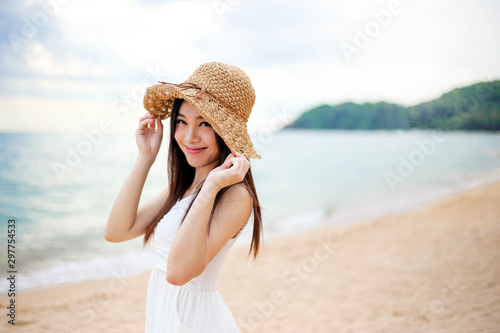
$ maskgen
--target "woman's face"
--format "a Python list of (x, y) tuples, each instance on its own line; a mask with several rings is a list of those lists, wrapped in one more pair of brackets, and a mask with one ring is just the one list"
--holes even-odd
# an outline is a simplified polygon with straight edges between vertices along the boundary
[(188, 162), (192, 167), (198, 168), (208, 166), (219, 161), (220, 153), (216, 138), (216, 134), (209, 123), (205, 121), (195, 108), (185, 101), (180, 106), (175, 126), (174, 138), (185, 155)]

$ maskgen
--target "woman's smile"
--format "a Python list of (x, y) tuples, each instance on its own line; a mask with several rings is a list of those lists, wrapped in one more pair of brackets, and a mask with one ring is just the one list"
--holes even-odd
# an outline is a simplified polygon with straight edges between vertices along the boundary
[(206, 147), (199, 148), (193, 147), (189, 147), (191, 146), (184, 145), (185, 148), (187, 153), (194, 154), (198, 154), (206, 150), (208, 148)]

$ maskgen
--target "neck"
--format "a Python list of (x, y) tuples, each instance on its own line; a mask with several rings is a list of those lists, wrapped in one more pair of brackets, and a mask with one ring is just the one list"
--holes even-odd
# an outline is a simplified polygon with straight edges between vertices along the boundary
[(206, 166), (202, 167), (195, 168), (195, 174), (193, 182), (190, 188), (194, 189), (201, 183), (205, 180), (212, 169), (217, 166), (218, 162), (218, 161), (215, 162)]

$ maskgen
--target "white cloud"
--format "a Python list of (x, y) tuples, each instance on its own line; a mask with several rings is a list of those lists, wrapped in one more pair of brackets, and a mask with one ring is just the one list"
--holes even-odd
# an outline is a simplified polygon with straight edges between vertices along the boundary
[(95, 47), (105, 47), (111, 50), (122, 60), (124, 65), (137, 69), (142, 69), (146, 63), (153, 64), (160, 64), (173, 70), (179, 68), (184, 70), (192, 67), (192, 64), (199, 63), (203, 57), (196, 47), (197, 40), (210, 33), (215, 29), (215, 19), (213, 15), (206, 15), (210, 10), (209, 3), (200, 1), (171, 1), (152, 7), (135, 7), (133, 1), (101, 1), (94, 0), (76, 3), (64, 12), (62, 29), (64, 33), (65, 39), (76, 45), (84, 45), (89, 44)]
[(56, 77), (62, 76), (69, 77), (87, 77), (104, 78), (106, 74), (106, 64), (95, 63), (82, 57), (76, 57), (57, 59), (54, 53), (46, 48), (45, 46), (39, 43), (34, 43), (33, 46), (26, 55), (25, 59), (29, 71), (42, 75), (48, 75)]

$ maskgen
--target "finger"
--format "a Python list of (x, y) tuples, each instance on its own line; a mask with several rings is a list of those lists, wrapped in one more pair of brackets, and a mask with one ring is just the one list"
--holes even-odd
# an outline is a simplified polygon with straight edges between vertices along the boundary
[(248, 171), (243, 164), (238, 162), (233, 163), (233, 167), (227, 172), (231, 172), (231, 177), (236, 181), (234, 182), (239, 182), (243, 180), (244, 179), (247, 172)]
[(140, 129), (148, 128), (151, 123), (154, 123), (155, 120), (153, 119), (145, 119), (141, 121), (139, 125)]
[(227, 162), (233, 158), (234, 158), (234, 156), (231, 152), (226, 158), (222, 164), (222, 165), (226, 165)]
[(163, 133), (163, 124), (161, 120), (161, 118), (159, 115), (157, 118), (158, 132), (157, 130), (158, 134), (162, 135)]
[(237, 152), (235, 152), (236, 156), (237, 157), (241, 158), (245, 158), (248, 162), (251, 161), (247, 158), (246, 157), (246, 156), (241, 153)]
[(152, 122), (150, 121), (154, 121), (154, 119), (147, 117), (144, 118), (144, 120), (141, 116), (141, 120), (139, 122), (139, 127), (147, 127), (148, 124)]
[(238, 152), (234, 153), (237, 155), (234, 158), (235, 160), (244, 161), (248, 162), (249, 164), (249, 160), (242, 154)]
[(239, 158), (238, 160), (233, 163), (233, 165), (235, 165), (240, 173), (244, 175), (243, 176), (248, 172), (250, 166), (249, 162), (245, 159), (243, 159)]
[(226, 159), (223, 164), (224, 168), (228, 169), (229, 168), (234, 164), (233, 161), (233, 159), (234, 157), (230, 159), (226, 158)]
[(153, 115), (148, 112), (146, 113), (142, 116), (139, 118), (139, 122), (140, 124), (143, 120), (147, 119), (150, 119), (154, 117)]
[(245, 175), (248, 170), (247, 164), (249, 164), (249, 162), (247, 160), (240, 157), (235, 157), (230, 160), (232, 164), (231, 170), (232, 170), (236, 173)]
[(246, 159), (248, 161), (244, 155), (238, 152), (235, 152), (235, 154), (230, 154), (228, 157), (231, 155), (234, 156), (230, 159), (233, 160), (233, 164), (234, 162), (235, 161), (240, 161), (244, 159)]

